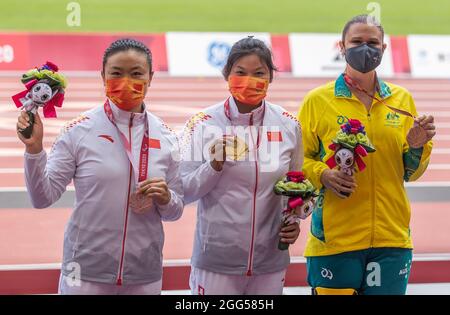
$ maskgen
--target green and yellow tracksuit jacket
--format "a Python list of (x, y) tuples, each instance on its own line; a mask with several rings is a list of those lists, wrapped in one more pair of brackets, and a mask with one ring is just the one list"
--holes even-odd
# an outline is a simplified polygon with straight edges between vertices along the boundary
[[(426, 171), (432, 148), (432, 141), (418, 149), (409, 148), (406, 137), (414, 122), (412, 118), (396, 113), (380, 102), (374, 101), (370, 112), (351, 92), (341, 75), (337, 80), (312, 90), (305, 98), (299, 114), (299, 119), (302, 125), (304, 152), (303, 170), (311, 181), (321, 191), (316, 208), (312, 215), (311, 227), (304, 256), (322, 256), (363, 249), (384, 247), (405, 248), (412, 248), (409, 225), (411, 209), (403, 183), (416, 180)], [(362, 172), (356, 172), (355, 177), (358, 188), (348, 199), (341, 199), (322, 186), (320, 179), (323, 171), (329, 168), (324, 162), (335, 153), (328, 148), (340, 127), (348, 119), (359, 119), (365, 127), (367, 134), (377, 151), (363, 158), (367, 168)], [(407, 111), (416, 116), (417, 114), (414, 102), (409, 92), (405, 88), (378, 80), (378, 90), (376, 96), (383, 99), (391, 106)]]

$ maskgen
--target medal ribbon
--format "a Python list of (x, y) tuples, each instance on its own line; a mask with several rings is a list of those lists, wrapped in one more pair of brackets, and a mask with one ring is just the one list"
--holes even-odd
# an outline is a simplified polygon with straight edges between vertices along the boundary
[[(229, 97), (225, 102), (224, 105), (224, 109), (225, 115), (231, 123), (230, 99)], [(260, 130), (262, 126), (260, 126), (259, 128), (258, 126), (258, 131), (256, 147), (255, 149), (258, 150), (258, 149), (260, 145)], [(265, 107), (264, 108), (262, 122), (264, 122), (265, 112)], [(250, 125), (253, 126), (253, 121), (250, 121)], [(252, 142), (253, 140), (253, 135), (251, 131), (250, 132), (252, 137)], [(264, 103), (263, 105), (264, 107), (266, 105)], [(252, 120), (252, 117), (251, 118)]]
[(137, 169), (133, 162), (132, 155), (132, 150), (131, 145), (125, 135), (121, 132), (116, 123), (114, 117), (111, 107), (107, 99), (104, 105), (104, 110), (106, 115), (112, 124), (115, 126), (121, 140), (122, 145), (125, 151), (132, 166), (135, 175), (135, 179), (138, 179), (138, 182), (141, 182), (147, 179), (148, 171), (149, 145), (149, 127), (146, 110), (144, 111), (145, 119), (144, 117), (145, 122), (144, 135), (142, 141), (140, 152), (139, 169)]
[[(344, 76), (344, 80), (347, 86), (355, 89), (363, 93), (368, 96), (374, 100), (383, 104), (393, 111), (402, 115), (410, 117), (414, 119), (416, 117), (412, 115), (412, 114), (408, 112), (391, 106), (386, 103), (382, 98), (380, 99), (376, 97), (376, 96), (369, 93), (358, 84), (352, 80), (352, 78), (345, 73)], [(377, 86), (377, 90), (379, 90), (378, 84)]]

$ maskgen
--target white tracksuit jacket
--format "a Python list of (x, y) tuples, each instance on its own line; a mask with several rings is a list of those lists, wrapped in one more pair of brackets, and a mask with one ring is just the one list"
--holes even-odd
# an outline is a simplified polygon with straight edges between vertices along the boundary
[[(289, 253), (278, 249), (281, 216), (283, 207), (281, 198), (273, 193), (274, 183), (291, 170), (301, 170), (303, 159), (301, 129), (298, 120), (282, 108), (269, 102), (247, 114), (240, 114), (232, 97), (229, 97), (229, 111), (226, 110), (226, 101), (217, 104), (196, 115), (187, 122), (181, 142), (182, 157), (181, 172), (186, 203), (198, 201), (197, 221), (192, 259), (191, 263), (194, 267), (223, 274), (238, 275), (266, 274), (283, 270), (289, 265)], [(221, 138), (224, 134), (238, 135), (241, 139), (245, 138), (250, 152), (245, 161), (226, 161), (222, 172), (217, 172), (210, 166), (208, 150), (213, 140)], [(260, 149), (254, 150), (258, 132), (237, 131), (237, 126), (248, 126), (252, 124), (260, 127)]]
[[(162, 177), (166, 179), (171, 193), (171, 201), (165, 206), (154, 205), (152, 209), (144, 214), (136, 214), (127, 207), (127, 198), (135, 189), (135, 176), (116, 129), (106, 116), (102, 105), (83, 114), (65, 127), (53, 146), (48, 158), (45, 150), (37, 154), (25, 154), (25, 170), (26, 184), (33, 206), (37, 208), (45, 208), (55, 203), (66, 189), (67, 185), (73, 180), (76, 194), (74, 209), (65, 230), (62, 274), (73, 275), (74, 263), (80, 264), (81, 280), (107, 283), (140, 284), (155, 282), (162, 278), (162, 251), (164, 240), (162, 221), (175, 221), (181, 216), (183, 208), (183, 194), (179, 171), (178, 145), (176, 136), (160, 119), (150, 113), (147, 114), (150, 130), (150, 139), (154, 139), (149, 151), (148, 177)], [(139, 156), (144, 130), (144, 114), (123, 111), (110, 102), (117, 125), (131, 143), (134, 163), (139, 166)]]

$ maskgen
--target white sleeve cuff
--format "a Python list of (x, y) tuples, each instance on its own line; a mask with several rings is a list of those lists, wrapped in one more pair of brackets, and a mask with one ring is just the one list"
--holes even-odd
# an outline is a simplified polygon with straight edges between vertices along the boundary
[(213, 175), (217, 176), (221, 174), (223, 170), (223, 167), (221, 171), (217, 171), (214, 169), (209, 161), (206, 162), (207, 165), (206, 170), (209, 175)]
[(163, 205), (160, 205), (156, 203), (157, 207), (160, 211), (164, 211), (174, 206), (175, 204), (175, 199), (174, 201), (175, 195), (169, 188), (170, 200), (167, 204)]
[(41, 152), (34, 154), (29, 153), (25, 151), (24, 154), (24, 158), (27, 159), (38, 159), (47, 154), (46, 153), (45, 149), (44, 148)]

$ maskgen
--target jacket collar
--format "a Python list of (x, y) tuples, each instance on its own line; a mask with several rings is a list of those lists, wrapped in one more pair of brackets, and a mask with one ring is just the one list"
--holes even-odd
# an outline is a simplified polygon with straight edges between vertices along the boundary
[[(335, 82), (335, 89), (334, 93), (336, 98), (352, 98), (352, 93), (346, 84), (344, 78), (344, 74), (341, 74), (337, 79)], [(377, 76), (377, 92), (379, 96), (383, 99), (385, 99), (391, 96), (392, 94), (389, 86), (382, 80)]]
[(109, 99), (109, 103), (114, 116), (114, 119), (117, 124), (124, 125), (128, 126), (129, 124), (131, 115), (133, 115), (133, 125), (137, 124), (144, 123), (146, 107), (145, 103), (143, 103), (143, 112), (141, 113), (135, 113), (127, 111), (125, 111), (119, 108), (110, 100)]
[(250, 125), (250, 120), (253, 115), (253, 125), (262, 125), (266, 104), (264, 100), (262, 105), (248, 113), (240, 113), (233, 97), (230, 97), (229, 100), (231, 121), (233, 125), (238, 125), (245, 126)]

